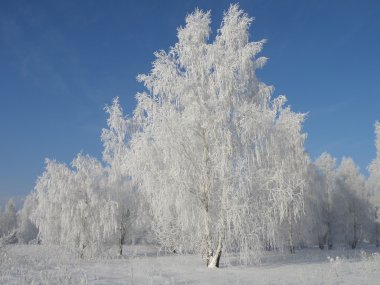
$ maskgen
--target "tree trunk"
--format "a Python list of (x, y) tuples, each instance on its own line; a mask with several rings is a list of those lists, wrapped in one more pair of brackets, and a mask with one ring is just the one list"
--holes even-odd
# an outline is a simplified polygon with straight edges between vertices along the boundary
[(122, 256), (123, 252), (123, 246), (125, 242), (126, 237), (129, 223), (130, 213), (130, 212), (128, 208), (126, 212), (122, 212), (120, 223), (120, 229), (119, 227), (120, 232), (119, 243), (119, 255)]
[(266, 251), (272, 251), (274, 249), (274, 245), (273, 247), (271, 240), (268, 239), (266, 242), (266, 246), (265, 247)]
[(358, 240), (357, 233), (357, 223), (356, 214), (354, 214), (354, 218), (353, 233), (353, 241), (351, 245), (352, 249), (355, 249), (357, 245)]
[(331, 219), (332, 213), (332, 201), (330, 191), (331, 191), (329, 186), (327, 193), (327, 203), (328, 207), (327, 212), (327, 221), (328, 219), (327, 226), (327, 233), (326, 242), (329, 250), (331, 250), (333, 246), (331, 231), (331, 223), (332, 217)]
[(83, 243), (80, 250), (80, 258), (83, 259), (84, 259), (85, 254), (84, 250), (85, 252), (86, 245)]
[(331, 234), (331, 225), (330, 220), (327, 225), (328, 229), (327, 230), (327, 237), (326, 237), (328, 249), (331, 250), (333, 246)]
[(318, 239), (319, 248), (322, 250), (324, 249), (324, 238), (319, 236)]
[(222, 239), (223, 238), (219, 237), (218, 246), (214, 254), (208, 260), (207, 268), (219, 268), (219, 264), (222, 252)]
[(206, 245), (205, 246), (206, 261), (206, 265), (208, 268), (211, 262), (212, 256), (213, 258), (214, 253), (212, 249), (211, 240), (211, 234), (209, 228), (208, 223), (209, 222), (205, 221), (205, 241)]
[(288, 243), (289, 249), (291, 254), (294, 254), (295, 252), (293, 237), (293, 222), (292, 215), (290, 212), (289, 217), (288, 236)]
[(124, 235), (122, 227), (120, 227), (120, 231), (119, 246), (119, 255), (122, 256), (123, 254), (123, 249), (124, 239)]

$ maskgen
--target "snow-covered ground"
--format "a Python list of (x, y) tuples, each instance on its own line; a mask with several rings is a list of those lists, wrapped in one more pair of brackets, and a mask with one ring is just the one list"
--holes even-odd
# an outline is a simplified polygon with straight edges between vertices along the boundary
[(222, 263), (221, 269), (206, 269), (199, 256), (193, 255), (166, 255), (162, 253), (158, 254), (156, 248), (137, 246), (125, 248), (127, 257), (120, 259), (105, 257), (101, 259), (87, 260), (81, 260), (59, 248), (34, 245), (9, 245), (0, 248), (0, 284), (269, 284), (380, 284), (380, 251), (373, 247), (368, 247), (356, 250), (330, 250), (308, 249), (297, 251), (296, 255), (291, 255), (283, 253), (269, 253), (264, 257), (261, 265), (249, 266), (247, 267)]

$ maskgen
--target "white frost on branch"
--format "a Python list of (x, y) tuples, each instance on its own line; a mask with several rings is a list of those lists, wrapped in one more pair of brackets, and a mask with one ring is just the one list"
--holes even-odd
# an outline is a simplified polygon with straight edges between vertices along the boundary
[(178, 42), (166, 52), (158, 51), (151, 72), (147, 75), (139, 75), (138, 79), (148, 88), (149, 93), (141, 93), (136, 96), (138, 104), (134, 113), (134, 119), (138, 127), (131, 140), (132, 158), (130, 162), (134, 180), (149, 202), (154, 221), (153, 228), (160, 244), (178, 252), (200, 252), (209, 267), (218, 266), (221, 253), (238, 253), (242, 262), (248, 262), (258, 257), (265, 239), (275, 240), (279, 225), (285, 221), (292, 224), (302, 211), (308, 159), (303, 147), (306, 136), (301, 129), (305, 115), (292, 112), (289, 107), (284, 107), (285, 96), (271, 100), (273, 88), (259, 81), (254, 71), (265, 63), (265, 58), (256, 59), (256, 55), (261, 51), (264, 41), (249, 42), (249, 30), (252, 20), (236, 5), (231, 5), (213, 42), (208, 42), (210, 35), (210, 13), (197, 10), (186, 18), (186, 26), (178, 29)]

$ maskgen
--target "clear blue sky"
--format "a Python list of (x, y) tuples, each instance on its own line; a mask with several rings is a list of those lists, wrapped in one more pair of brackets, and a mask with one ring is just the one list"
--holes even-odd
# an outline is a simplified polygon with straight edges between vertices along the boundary
[[(228, 9), (230, 1), (50, 1), (35, 1), (1, 0), (0, 5), (0, 96), (1, 100), (0, 125), (0, 202), (10, 196), (24, 196), (32, 190), (37, 176), (42, 173), (46, 156), (68, 164), (79, 151), (100, 157), (102, 148), (99, 137), (101, 130), (106, 124), (106, 116), (102, 108), (118, 95), (125, 111), (130, 115), (135, 105), (134, 95), (144, 87), (135, 81), (137, 74), (149, 72), (154, 51), (167, 48), (176, 42), (176, 28), (184, 23), (185, 15), (198, 7), (205, 10), (212, 10), (213, 32), (219, 27), (224, 10)], [(380, 119), (380, 1), (361, 0), (269, 1), (239, 1), (240, 5), (255, 21), (251, 29), (253, 40), (268, 39), (262, 55), (271, 58), (267, 65), (258, 75), (263, 81), (276, 87), (275, 95), (285, 94), (294, 110), (310, 113), (303, 129), (309, 134), (307, 149), (313, 159), (325, 150), (337, 157), (350, 156), (358, 163), (363, 172), (375, 154), (373, 127), (375, 121)]]

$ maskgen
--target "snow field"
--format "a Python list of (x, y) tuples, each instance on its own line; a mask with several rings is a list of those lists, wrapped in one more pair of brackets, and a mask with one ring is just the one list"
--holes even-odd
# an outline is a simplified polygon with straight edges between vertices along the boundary
[(201, 262), (199, 255), (166, 255), (151, 247), (134, 246), (125, 248), (126, 253), (129, 257), (119, 258), (104, 257), (100, 259), (82, 260), (58, 247), (50, 247), (35, 245), (10, 245), (1, 248), (0, 257), (0, 284), (104, 284), (233, 284), (304, 284), (308, 285), (321, 284), (379, 284), (380, 278), (380, 257), (379, 250), (373, 247), (367, 247), (360, 250), (351, 250), (339, 249), (328, 251), (322, 251), (316, 248), (300, 250), (294, 256), (286, 253), (270, 252), (265, 255), (260, 265), (250, 266), (235, 266), (232, 258), (225, 258), (220, 269), (209, 269)]

